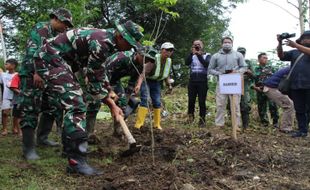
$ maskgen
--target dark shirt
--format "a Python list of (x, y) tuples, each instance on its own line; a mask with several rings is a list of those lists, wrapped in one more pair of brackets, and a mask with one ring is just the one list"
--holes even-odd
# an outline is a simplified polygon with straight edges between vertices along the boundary
[[(310, 89), (310, 56), (305, 54), (299, 61), (293, 70), (290, 78), (291, 82), (291, 89)], [(284, 57), (280, 60), (285, 61), (291, 61), (291, 67), (292, 67), (295, 61), (301, 53), (299, 50), (294, 49), (286, 52), (284, 52)]]
[(271, 76), (268, 78), (263, 82), (265, 86), (272, 88), (278, 88), (278, 86), (282, 78), (287, 76), (290, 70), (290, 67), (286, 67), (282, 69), (281, 69), (276, 72)]
[(192, 53), (187, 57), (186, 61), (186, 65), (189, 65), (190, 67), (190, 82), (206, 82), (207, 80), (208, 68), (211, 57), (212, 56), (208, 54), (200, 55), (193, 55)]

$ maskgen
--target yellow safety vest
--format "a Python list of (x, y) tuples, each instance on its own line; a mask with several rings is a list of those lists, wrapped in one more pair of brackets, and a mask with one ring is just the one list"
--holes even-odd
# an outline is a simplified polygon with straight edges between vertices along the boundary
[[(166, 61), (166, 63), (164, 65), (163, 72), (161, 73), (161, 54), (156, 54), (155, 59), (156, 57), (156, 69), (154, 75), (153, 75), (149, 77), (146, 77), (153, 80), (157, 80), (160, 81), (168, 77), (169, 75), (172, 63), (172, 62), (171, 58), (167, 58)], [(159, 75), (161, 74), (161, 76)]]

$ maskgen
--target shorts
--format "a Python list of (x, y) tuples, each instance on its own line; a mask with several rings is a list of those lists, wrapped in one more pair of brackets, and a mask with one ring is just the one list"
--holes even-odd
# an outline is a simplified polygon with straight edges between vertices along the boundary
[(21, 110), (19, 105), (18, 104), (14, 104), (13, 107), (12, 116), (15, 117), (20, 118), (21, 116)]
[(3, 110), (12, 109), (13, 107), (12, 100), (7, 99), (3, 99), (1, 109)]

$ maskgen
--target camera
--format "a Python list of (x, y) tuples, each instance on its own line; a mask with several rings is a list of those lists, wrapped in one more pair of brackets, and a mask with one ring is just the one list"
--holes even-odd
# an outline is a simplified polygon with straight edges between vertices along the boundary
[(225, 70), (225, 73), (223, 74), (228, 74), (233, 72), (233, 70)]
[(296, 34), (294, 33), (288, 34), (290, 33), (283, 33), (279, 35), (279, 37), (281, 40), (291, 38), (296, 36)]
[(196, 51), (200, 51), (200, 45), (194, 45), (194, 47)]

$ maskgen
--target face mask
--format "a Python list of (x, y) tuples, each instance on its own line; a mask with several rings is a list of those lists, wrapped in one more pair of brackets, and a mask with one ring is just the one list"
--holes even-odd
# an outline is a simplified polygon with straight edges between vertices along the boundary
[(224, 43), (222, 46), (223, 50), (226, 51), (230, 51), (232, 48), (232, 44), (228, 43)]

